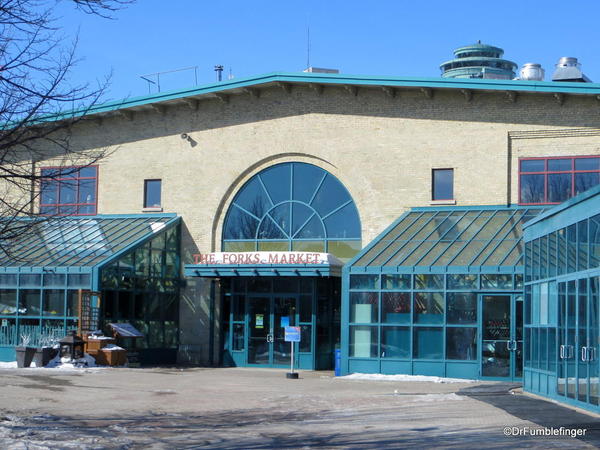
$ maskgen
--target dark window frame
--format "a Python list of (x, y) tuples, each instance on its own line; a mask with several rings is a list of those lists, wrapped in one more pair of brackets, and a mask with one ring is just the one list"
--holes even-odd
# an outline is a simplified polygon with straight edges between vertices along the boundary
[[(555, 174), (570, 174), (570, 193), (568, 198), (575, 196), (576, 183), (575, 182), (577, 174), (592, 173), (596, 173), (600, 175), (600, 167), (596, 170), (576, 170), (576, 160), (587, 159), (595, 159), (600, 160), (600, 155), (580, 155), (578, 156), (557, 156), (533, 157), (519, 158), (518, 163), (518, 201), (519, 205), (553, 205), (563, 203), (561, 202), (553, 202), (549, 201), (549, 193), (548, 176)], [(522, 185), (522, 177), (525, 175), (543, 175), (544, 179), (544, 187), (543, 202), (523, 202), (521, 189)], [(549, 160), (571, 160), (570, 170), (548, 170)], [(540, 171), (522, 171), (522, 163), (530, 161), (544, 161), (544, 170)]]
[[(154, 179), (145, 179), (144, 182), (144, 190), (143, 207), (146, 208), (161, 208), (162, 206), (162, 179), (152, 178)], [(159, 204), (157, 205), (150, 205), (148, 200), (148, 186), (149, 182), (159, 182)]]
[[(431, 201), (455, 201), (454, 184), (454, 168), (431, 168)], [(438, 172), (450, 172), (452, 176), (451, 182), (452, 194), (451, 198), (436, 198), (436, 192), (435, 173)]]
[[(98, 165), (83, 165), (81, 166), (73, 166), (61, 167), (45, 166), (40, 168), (40, 195), (39, 210), (41, 215), (76, 216), (88, 216), (97, 215), (99, 167)], [(60, 190), (61, 182), (70, 181), (70, 182), (76, 181), (76, 191), (75, 198), (79, 200), (80, 189), (82, 180), (85, 181), (94, 180), (94, 202), (81, 202), (61, 203), (60, 198)], [(43, 203), (43, 194), (42, 190), (43, 184), (47, 180), (52, 182), (56, 182), (55, 193), (56, 203)], [(95, 168), (95, 177), (84, 177), (80, 176), (80, 169)], [(67, 172), (66, 176), (60, 175), (56, 177), (53, 176), (47, 179), (43, 178), (44, 171), (57, 171), (61, 173)], [(76, 212), (70, 213), (60, 213), (60, 207), (74, 207)], [(93, 207), (93, 212), (79, 212), (81, 207)], [(55, 212), (43, 212), (43, 209), (53, 208)]]

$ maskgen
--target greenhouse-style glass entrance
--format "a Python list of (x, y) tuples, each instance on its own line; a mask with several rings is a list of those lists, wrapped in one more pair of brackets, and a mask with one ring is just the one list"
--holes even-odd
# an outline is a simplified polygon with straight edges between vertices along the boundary
[(482, 377), (509, 379), (521, 379), (523, 361), (522, 357), (523, 341), (523, 303), (521, 295), (481, 295), (482, 327), (481, 372)]
[(300, 326), (301, 341), (294, 344), (296, 367), (309, 370), (331, 368), (333, 361), (333, 350), (339, 336), (340, 301), (339, 292), (339, 278), (330, 277), (318, 278), (268, 277), (222, 279), (224, 289), (222, 326), (224, 331), (222, 346), (223, 350), (222, 361), (224, 365), (274, 367), (288, 367), (290, 363), (290, 343), (284, 341), (284, 326)]

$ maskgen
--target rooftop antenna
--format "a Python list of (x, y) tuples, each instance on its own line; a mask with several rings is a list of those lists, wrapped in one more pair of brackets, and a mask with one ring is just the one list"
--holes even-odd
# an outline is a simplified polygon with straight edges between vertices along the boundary
[(310, 66), (310, 25), (308, 22), (307, 27), (307, 63), (306, 67), (309, 68)]
[(216, 73), (217, 82), (221, 82), (222, 80), (223, 65), (216, 65), (215, 64), (214, 69)]
[(229, 71), (228, 80), (230, 80), (234, 78), (234, 76), (232, 72), (232, 68), (230, 67)]
[(152, 85), (154, 85), (159, 93), (161, 92), (161, 75), (170, 74), (178, 72), (187, 71), (192, 71), (193, 69), (195, 85), (199, 84), (198, 83), (197, 72), (198, 66), (191, 66), (167, 71), (157, 72), (149, 74), (139, 76), (148, 83), (148, 91), (150, 95), (152, 89)]

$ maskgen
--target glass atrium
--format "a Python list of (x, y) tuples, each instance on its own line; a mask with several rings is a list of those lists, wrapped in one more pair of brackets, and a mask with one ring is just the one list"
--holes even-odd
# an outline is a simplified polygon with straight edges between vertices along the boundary
[(522, 378), (522, 360), (523, 250), (521, 224), (538, 214), (542, 209), (515, 207), (446, 207), (442, 208), (414, 208), (401, 217), (344, 267), (342, 286), (342, 373), (416, 374), (466, 378), (517, 379)]
[(548, 211), (525, 225), (524, 236), (526, 254), (525, 267), (525, 335), (524, 388), (529, 391), (600, 413), (600, 357), (598, 353), (600, 341), (600, 306), (599, 302), (600, 258), (600, 195), (600, 185)]
[[(71, 329), (77, 329), (79, 317), (78, 304), (79, 290), (100, 292), (100, 327), (112, 322), (130, 322), (146, 335), (144, 342), (137, 343), (143, 349), (153, 349), (150, 360), (170, 350), (174, 359), (177, 342), (179, 278), (179, 228), (180, 218), (173, 214), (153, 215), (109, 215), (51, 218), (34, 224), (13, 241), (5, 242), (0, 254), (0, 360), (10, 361), (15, 359), (14, 347), (29, 340), (29, 345), (40, 346), (61, 338)], [(143, 350), (140, 356), (144, 360)]]

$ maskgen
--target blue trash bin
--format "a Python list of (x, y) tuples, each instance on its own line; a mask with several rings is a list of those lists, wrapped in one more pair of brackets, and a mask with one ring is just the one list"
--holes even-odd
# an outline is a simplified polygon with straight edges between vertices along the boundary
[(341, 350), (339, 349), (335, 349), (334, 352), (334, 375), (337, 376), (341, 376)]

